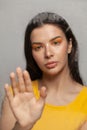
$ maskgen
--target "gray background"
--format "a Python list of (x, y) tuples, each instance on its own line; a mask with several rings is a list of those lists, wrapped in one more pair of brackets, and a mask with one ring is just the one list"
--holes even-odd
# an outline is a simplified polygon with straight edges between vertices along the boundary
[(87, 58), (86, 54), (87, 50), (87, 7), (87, 0), (0, 0), (0, 106), (1, 108), (1, 103), (5, 93), (4, 92), (4, 85), (5, 83), (9, 83), (10, 85), (10, 81), (9, 76), (10, 72), (15, 71), (18, 66), (22, 67), (23, 70), (25, 67), (25, 61), (23, 49), (24, 36), (24, 32), (27, 24), (30, 19), (35, 15), (40, 12), (45, 11), (51, 11), (57, 13), (61, 15), (67, 20), (76, 36), (77, 39), (79, 44), (80, 55), (79, 59), (80, 69), (81, 74), (84, 80), (85, 84), (87, 84), (87, 67), (86, 69), (87, 63)]

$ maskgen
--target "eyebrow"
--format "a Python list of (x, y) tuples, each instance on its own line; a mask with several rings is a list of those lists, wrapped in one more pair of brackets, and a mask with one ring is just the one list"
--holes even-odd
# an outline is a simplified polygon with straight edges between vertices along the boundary
[(61, 36), (57, 36), (53, 38), (49, 41), (52, 41), (58, 38), (61, 38)]
[[(52, 41), (58, 38), (61, 38), (61, 36), (57, 36), (53, 38), (48, 41)], [(43, 42), (32, 42), (32, 44), (41, 44)]]

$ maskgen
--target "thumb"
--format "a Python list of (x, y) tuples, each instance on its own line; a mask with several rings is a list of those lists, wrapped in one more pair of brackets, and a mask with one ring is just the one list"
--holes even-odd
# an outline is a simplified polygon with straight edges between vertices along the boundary
[(46, 87), (42, 86), (44, 87), (41, 87), (40, 92), (40, 97), (44, 99), (46, 98), (47, 94)]
[(42, 104), (40, 103), (44, 104), (45, 103), (45, 99), (47, 95), (46, 87), (42, 86), (44, 87), (41, 87), (40, 91), (39, 89), (40, 95), (40, 99), (39, 97), (38, 103)]

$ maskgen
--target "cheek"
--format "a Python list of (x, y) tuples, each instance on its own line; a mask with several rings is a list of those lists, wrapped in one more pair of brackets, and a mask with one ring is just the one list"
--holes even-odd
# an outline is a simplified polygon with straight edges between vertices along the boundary
[(66, 60), (66, 59), (68, 56), (68, 50), (67, 46), (61, 46), (61, 48), (58, 48), (60, 49), (56, 51), (59, 55), (62, 60)]
[(34, 59), (38, 66), (42, 61), (42, 55), (36, 53), (32, 51), (32, 54)]

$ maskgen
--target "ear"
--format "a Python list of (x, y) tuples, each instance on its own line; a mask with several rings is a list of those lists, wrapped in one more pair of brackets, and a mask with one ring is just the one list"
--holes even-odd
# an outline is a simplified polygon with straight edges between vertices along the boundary
[(70, 38), (68, 45), (68, 54), (70, 54), (72, 50), (72, 39)]

